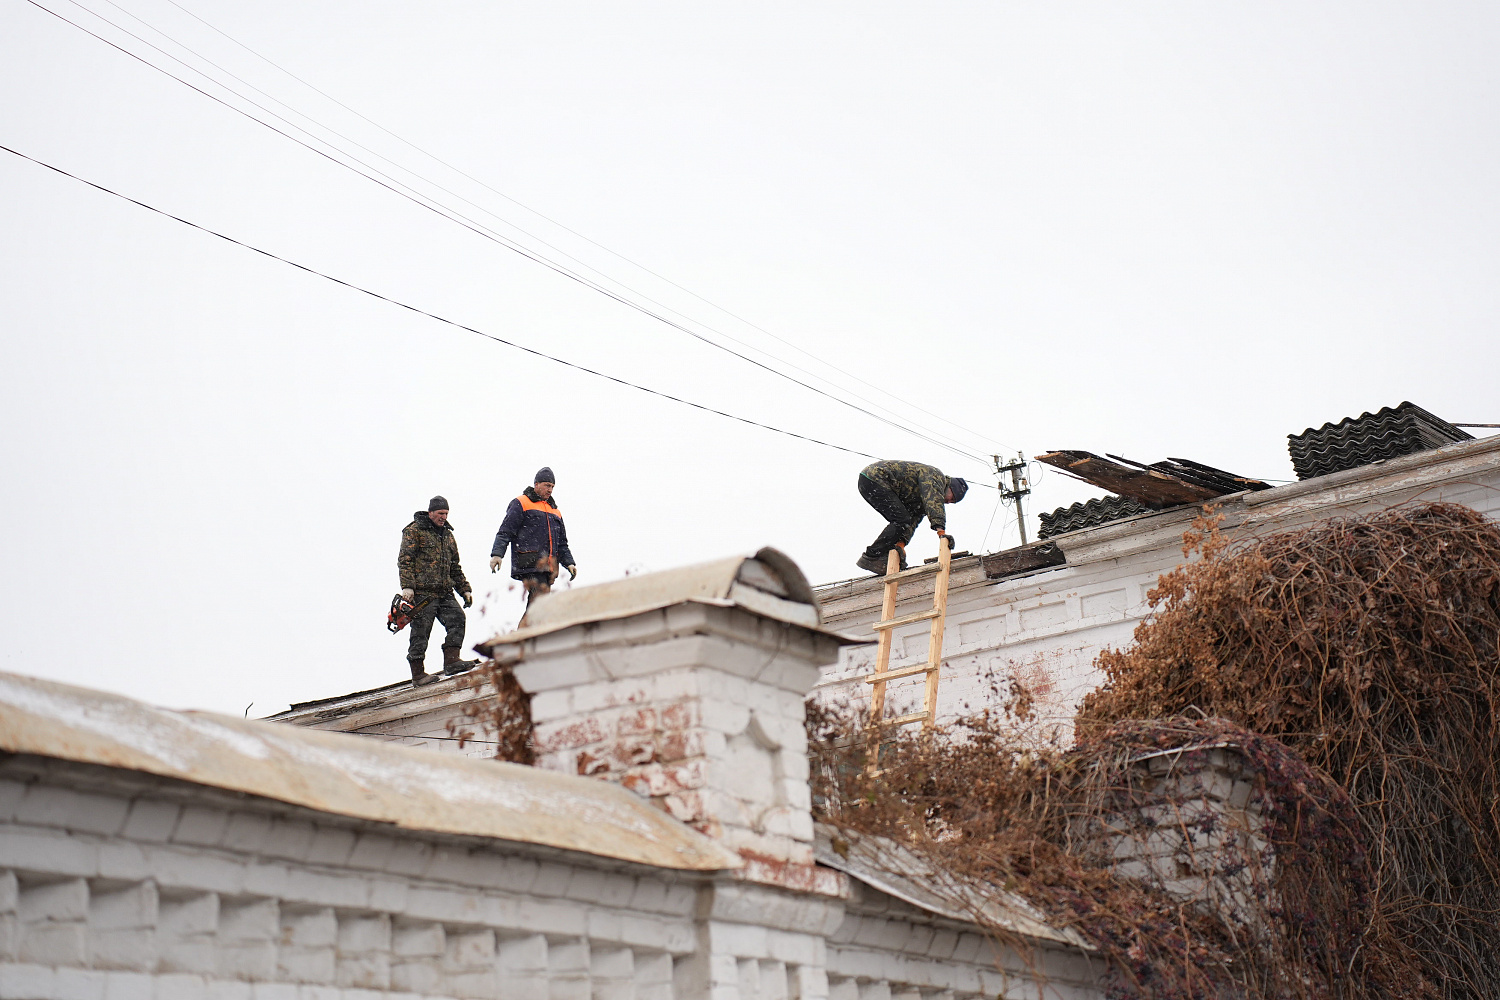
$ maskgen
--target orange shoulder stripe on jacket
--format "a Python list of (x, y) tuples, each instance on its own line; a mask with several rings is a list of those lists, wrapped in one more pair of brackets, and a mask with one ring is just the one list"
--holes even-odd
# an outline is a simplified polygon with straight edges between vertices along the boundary
[(546, 502), (541, 502), (533, 501), (523, 493), (517, 499), (521, 506), (523, 511), (538, 510), (561, 517), (560, 509), (557, 508)]

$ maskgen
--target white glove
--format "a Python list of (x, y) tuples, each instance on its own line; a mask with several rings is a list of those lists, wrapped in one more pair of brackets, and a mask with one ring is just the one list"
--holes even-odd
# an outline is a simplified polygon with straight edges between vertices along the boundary
[(502, 556), (492, 556), (489, 561), (489, 566), (492, 573), (498, 572), (503, 565), (504, 557)]
[(414, 600), (414, 590), (411, 588), (403, 588), (400, 592), (402, 597), (408, 601)]
[(570, 581), (576, 580), (577, 570), (576, 565), (569, 564), (566, 568), (570, 575)]

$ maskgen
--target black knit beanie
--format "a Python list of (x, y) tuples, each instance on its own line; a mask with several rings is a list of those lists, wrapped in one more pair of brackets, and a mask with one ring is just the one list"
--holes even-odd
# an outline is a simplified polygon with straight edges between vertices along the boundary
[(449, 502), (441, 495), (432, 497), (429, 503), (428, 510), (429, 513), (441, 510), (449, 510)]
[(961, 501), (967, 493), (968, 485), (964, 479), (956, 477), (950, 477), (948, 481), (949, 489), (952, 491), (954, 504)]
[(550, 467), (542, 467), (536, 474), (533, 480), (534, 484), (545, 483), (556, 484), (555, 477)]

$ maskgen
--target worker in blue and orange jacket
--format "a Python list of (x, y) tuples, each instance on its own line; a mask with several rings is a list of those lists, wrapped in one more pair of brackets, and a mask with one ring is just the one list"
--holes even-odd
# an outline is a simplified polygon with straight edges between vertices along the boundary
[(500, 569), (507, 546), (511, 547), (511, 577), (523, 583), (528, 601), (538, 593), (547, 593), (557, 577), (560, 568), (566, 568), (572, 579), (576, 579), (577, 568), (568, 544), (563, 518), (552, 496), (556, 479), (549, 466), (536, 472), (533, 485), (511, 501), (492, 546), (490, 568), (492, 573)]

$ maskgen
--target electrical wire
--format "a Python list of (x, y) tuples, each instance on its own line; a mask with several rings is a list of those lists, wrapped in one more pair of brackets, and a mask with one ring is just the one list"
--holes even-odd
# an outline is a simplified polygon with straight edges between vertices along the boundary
[[(993, 527), (995, 519), (1004, 499), (1003, 495), (997, 495), (997, 500), (988, 525), (979, 548), (980, 554), (984, 553), (988, 537)], [(1002, 528), (1002, 538), (1003, 536), (1003, 526)]]
[(34, 6), (200, 94), (417, 205), (548, 268), (623, 305), (636, 310), (702, 342), (734, 356), (761, 369), (897, 429), (984, 465), (983, 458), (930, 435), (852, 403), (715, 341), (690, 328), (537, 253), (446, 206), (441, 205), (401, 181), (311, 133), (268, 108), (203, 73), (176, 56), (74, 0), (67, 2), (233, 94), (253, 107), (354, 162), (358, 167), (289, 133), (185, 79), (34, 0), (26, 0)]
[[(384, 126), (234, 37), (174, 0), (167, 0), (168, 3), (246, 52), (317, 94), (340, 107), (409, 148), (487, 190), (493, 194), (623, 262), (679, 290), (725, 315), (797, 351), (807, 357), (877, 392), (895, 399), (917, 411), (929, 416), (991, 445), (1006, 448), (998, 442), (898, 396), (808, 351), (797, 344), (770, 331), (640, 263), (602, 244), (494, 187), (483, 180), (416, 144)], [(495, 218), (500, 218), (481, 206), (475, 205)], [(173, 40), (189, 52), (194, 50)], [(120, 7), (112, 0), (105, 0), (113, 6)], [(194, 54), (217, 66), (198, 53)]]
[[(251, 55), (416, 152), (521, 209), (650, 276), (682, 292), (726, 316), (794, 350), (821, 365), (989, 445), (1006, 448), (993, 439), (907, 400), (817, 355), (684, 286), (670, 278), (618, 252), (496, 188), (480, 178), (412, 142), (257, 51), (174, 0), (167, 0), (171, 5)], [(462, 200), (600, 276), (629, 288), (574, 256), (477, 203), (396, 162), (306, 115), (243, 79), (110, 0), (105, 1), (197, 57), (299, 115), (393, 165)], [(848, 392), (834, 382), (783, 359), (776, 358), (796, 370)], [(770, 357), (776, 356), (719, 330), (709, 327), (729, 340)], [(688, 316), (632, 288), (650, 302), (689, 320)], [(856, 398), (895, 416), (896, 412), (863, 396), (851, 393)], [(936, 435), (941, 432), (923, 427)]]
[(602, 379), (729, 419), (857, 456), (876, 459), (873, 455), (720, 410), (657, 390), (560, 358), (445, 317), (289, 259), (176, 215), (4, 145), (0, 145), (0, 150), (174, 221), (299, 270), (444, 324)]
[[(417, 171), (413, 170), (352, 138), (336, 129), (321, 122), (268, 92), (262, 88), (238, 75), (184, 43), (173, 37), (122, 6), (114, 0), (103, 0), (108, 4), (125, 15), (184, 51), (188, 53), (232, 79), (260, 94), (264, 97), (285, 109), (299, 118), (331, 134), (399, 170), (433, 187), (442, 192), (467, 204), (489, 216), (501, 224), (510, 228), (549, 249), (577, 265), (584, 270), (591, 272), (600, 279), (615, 285), (634, 295), (656, 307), (679, 317), (687, 322), (697, 322), (693, 318), (670, 306), (614, 278), (583, 261), (559, 247), (524, 229), (492, 211), (486, 207), (426, 176)], [(67, 0), (69, 2), (120, 31), (148, 46), (178, 63), (178, 64), (234, 94), (241, 99), (245, 100), (261, 111), (271, 115), (290, 127), (295, 128), (303, 134), (332, 148), (355, 160), (355, 162), (369, 169), (375, 170), (371, 165), (354, 157), (345, 149), (340, 149), (334, 144), (313, 134), (305, 128), (294, 124), (275, 112), (241, 94), (219, 80), (215, 80), (210, 76), (199, 69), (190, 65), (177, 57), (135, 34), (89, 8), (77, 0)], [(848, 390), (825, 378), (807, 369), (787, 361), (742, 340), (710, 326), (702, 324), (720, 336), (749, 350), (755, 351), (773, 359), (811, 378), (816, 379), (841, 391), (849, 392)], [(850, 392), (849, 394), (854, 398), (875, 407), (900, 420), (901, 416), (891, 409), (860, 395)], [(384, 171), (377, 171), (380, 175), (399, 184), (409, 192), (437, 203), (437, 199), (433, 198), (429, 195), (419, 192), (410, 185), (403, 182), (397, 181)], [(481, 227), (493, 238), (500, 236), (468, 216), (450, 206), (444, 205), (443, 208), (447, 211)], [(917, 424), (913, 424), (919, 429), (930, 433), (954, 445), (962, 445), (959, 441), (934, 429)], [(724, 350), (722, 346), (705, 337), (691, 331), (682, 331), (712, 346)], [(671, 284), (676, 284), (644, 268), (640, 268)], [(616, 254), (621, 259), (639, 268), (640, 266), (620, 255)], [(591, 281), (585, 283), (595, 290), (602, 290), (595, 287), (595, 283)], [(736, 352), (727, 351), (731, 354), (744, 360), (752, 360), (745, 359)], [(265, 60), (283, 73), (287, 72), (269, 61)], [(192, 16), (197, 17), (179, 5), (173, 4)], [(214, 27), (200, 18), (196, 18), (209, 27)], [(231, 41), (236, 41), (222, 32), (218, 32)], [(245, 49), (260, 58), (265, 59), (246, 47)], [(288, 73), (292, 78), (304, 83), (305, 86), (311, 86)], [(508, 249), (515, 249), (508, 242), (504, 242)], [(375, 127), (380, 128), (390, 134), (395, 135), (377, 124)], [(823, 362), (815, 356), (809, 355), (827, 366), (827, 362)], [(571, 273), (571, 268), (568, 276), (576, 278), (579, 276)], [(686, 289), (681, 289), (689, 294), (694, 294)], [(836, 366), (828, 365), (838, 371)], [(341, 107), (348, 107), (339, 102)], [(602, 246), (600, 248), (612, 253)], [(579, 237), (589, 241), (587, 237)], [(420, 152), (420, 148), (413, 146)], [(546, 218), (538, 213), (539, 217)], [(468, 177), (467, 173), (462, 175)], [(506, 197), (502, 193), (501, 197)], [(212, 30), (219, 31), (216, 28)], [(451, 167), (448, 169), (457, 169)], [(775, 335), (767, 334), (774, 337)], [(507, 198), (507, 200), (515, 201)], [(568, 227), (560, 227), (565, 229)], [(661, 318), (653, 316), (653, 318)], [(462, 171), (457, 171), (462, 174)]]

